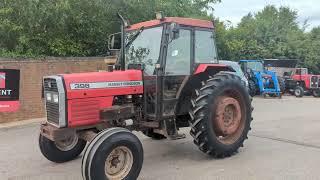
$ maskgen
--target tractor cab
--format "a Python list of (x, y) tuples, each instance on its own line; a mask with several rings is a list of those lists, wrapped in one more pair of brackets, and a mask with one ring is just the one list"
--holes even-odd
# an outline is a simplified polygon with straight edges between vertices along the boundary
[(263, 72), (265, 70), (264, 65), (262, 60), (241, 60), (240, 63), (242, 69), (246, 72), (250, 71), (254, 71)]
[[(175, 108), (182, 93), (188, 93), (188, 97), (191, 92), (187, 92), (182, 88), (193, 74), (197, 73), (204, 64), (227, 68), (226, 66), (218, 64), (218, 58), (213, 23), (209, 21), (186, 18), (174, 17), (169, 17), (163, 18), (161, 17), (157, 19), (132, 25), (125, 25), (124, 33), (125, 39), (124, 61), (118, 60), (118, 64), (124, 64), (124, 69), (138, 69), (143, 71), (144, 78), (145, 100), (148, 104), (145, 108), (148, 119), (156, 119), (171, 118), (177, 114), (186, 114), (185, 110), (188, 103), (181, 103), (181, 108)], [(116, 33), (110, 37), (110, 49), (118, 49), (113, 46), (119, 44), (120, 40), (116, 40), (121, 33)]]
[(296, 68), (294, 72), (294, 75), (308, 75), (309, 73), (308, 74), (308, 69), (306, 68)]

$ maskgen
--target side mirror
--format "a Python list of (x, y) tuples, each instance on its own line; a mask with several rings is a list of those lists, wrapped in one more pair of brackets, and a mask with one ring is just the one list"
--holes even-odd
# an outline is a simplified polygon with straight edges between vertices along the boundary
[(109, 35), (108, 42), (108, 49), (111, 50), (120, 50), (121, 48), (121, 33), (119, 33), (121, 32)]
[(177, 39), (179, 38), (180, 30), (180, 26), (176, 23), (171, 23), (170, 28), (170, 39), (172, 40)]

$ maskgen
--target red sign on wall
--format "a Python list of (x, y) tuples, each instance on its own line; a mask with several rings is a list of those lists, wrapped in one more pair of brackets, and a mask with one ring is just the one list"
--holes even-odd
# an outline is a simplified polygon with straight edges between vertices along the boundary
[(20, 104), (19, 99), (19, 94), (20, 74), (20, 70), (8, 69), (0, 69), (0, 112), (16, 112), (19, 108)]

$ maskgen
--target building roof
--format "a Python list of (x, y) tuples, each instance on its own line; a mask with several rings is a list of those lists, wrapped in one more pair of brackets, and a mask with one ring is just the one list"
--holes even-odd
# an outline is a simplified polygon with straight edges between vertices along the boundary
[(291, 68), (295, 68), (297, 66), (298, 62), (298, 60), (294, 59), (267, 59), (265, 60), (264, 61), (264, 65), (267, 66), (276, 67)]
[(172, 17), (167, 17), (162, 20), (153, 20), (139, 23), (132, 25), (127, 29), (130, 30), (134, 30), (138, 29), (142, 27), (146, 27), (144, 28), (155, 26), (166, 23), (172, 23), (172, 22), (176, 23), (180, 25), (190, 26), (204, 28), (208, 28), (213, 29), (214, 27), (213, 22), (205, 20), (195, 19), (190, 18)]

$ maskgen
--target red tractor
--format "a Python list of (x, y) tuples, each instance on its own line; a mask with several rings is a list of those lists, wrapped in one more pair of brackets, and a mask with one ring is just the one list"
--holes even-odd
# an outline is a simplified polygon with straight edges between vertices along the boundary
[[(118, 63), (108, 72), (100, 72), (73, 74), (66, 74), (44, 77), (44, 91), (47, 115), (47, 122), (41, 125), (41, 133), (39, 139), (39, 145), (42, 153), (48, 160), (59, 163), (70, 161), (78, 156), (89, 142), (84, 154), (82, 162), (82, 174), (84, 180), (125, 179), (137, 179), (143, 164), (143, 147), (136, 135), (130, 131), (141, 131), (147, 136), (155, 140), (166, 139), (174, 140), (186, 137), (178, 132), (180, 128), (191, 127), (190, 132), (195, 144), (202, 152), (217, 158), (231, 157), (240, 148), (248, 137), (252, 115), (251, 99), (245, 86), (239, 77), (231, 73), (234, 69), (218, 63), (213, 23), (209, 21), (185, 18), (170, 17), (166, 18), (160, 17), (154, 20), (129, 26), (119, 13), (122, 22), (121, 35), (121, 49)], [(116, 45), (115, 36), (111, 36), (110, 46)]]
[(307, 68), (296, 68), (293, 72), (291, 76), (290, 75), (285, 77), (286, 81), (286, 86), (289, 91), (293, 92), (296, 97), (303, 97), (305, 93), (311, 94), (315, 97), (320, 97), (320, 91), (319, 87), (320, 79), (320, 75), (317, 75), (309, 74)]

